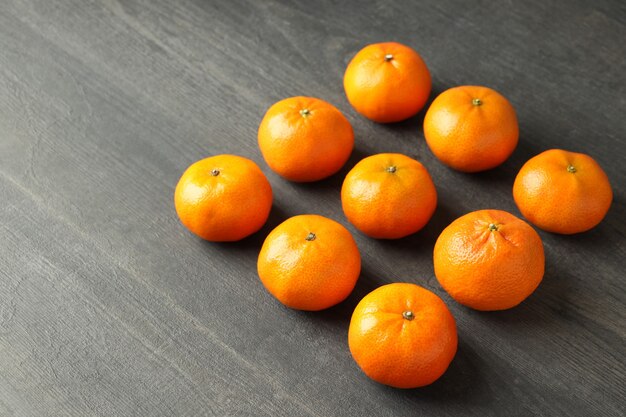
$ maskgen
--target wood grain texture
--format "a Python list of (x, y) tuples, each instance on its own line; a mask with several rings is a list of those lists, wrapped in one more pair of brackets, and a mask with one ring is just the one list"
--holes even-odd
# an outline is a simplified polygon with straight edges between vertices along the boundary
[[(412, 415), (525, 416), (623, 416), (626, 412), (626, 295), (623, 264), (626, 257), (626, 171), (624, 167), (626, 88), (626, 3), (617, 0), (583, 1), (469, 2), (452, 0), (344, 2), (164, 0), (4, 0), (0, 12), (0, 416), (408, 416)], [(433, 276), (432, 249), (439, 232), (453, 219), (471, 210), (496, 207), (519, 215), (510, 194), (514, 176), (526, 159), (548, 148), (563, 148), (592, 155), (606, 169), (615, 191), (614, 205), (600, 227), (575, 237), (542, 233), (547, 255), (546, 277), (536, 293), (514, 310), (483, 314), (457, 305), (439, 286)], [(521, 131), (520, 146), (503, 166), (474, 176), (453, 172), (437, 162), (425, 145), (421, 128), (423, 113), (401, 124), (379, 125), (366, 121), (350, 108), (342, 90), (342, 75), (348, 61), (364, 44), (390, 39), (418, 49), (433, 73), (434, 94), (459, 84), (485, 84), (503, 93), (517, 109)], [(448, 372), (432, 386), (417, 390), (394, 390), (369, 381), (353, 363), (346, 344), (350, 313), (360, 298), (379, 285), (396, 281), (415, 282), (442, 296), (458, 321), (460, 348)], [(345, 223), (355, 235), (363, 257), (363, 273), (352, 296), (343, 304), (318, 314), (283, 309), (262, 287), (256, 275), (256, 258), (265, 235), (284, 218), (301, 213), (318, 213)], [(237, 244), (212, 244), (195, 239), (178, 223), (173, 206), (173, 189), (182, 171), (196, 159), (219, 153), (237, 153), (257, 161), (273, 184), (276, 204), (263, 231)], [(415, 236), (388, 242), (368, 239), (348, 225), (341, 211), (339, 192), (343, 176), (362, 157), (377, 152), (401, 152), (417, 158), (429, 168), (439, 192), (439, 206), (431, 223)], [(256, 129), (266, 109), (276, 100), (293, 95), (317, 96), (338, 106), (354, 125), (357, 148), (343, 171), (327, 180), (307, 185), (288, 183), (269, 171), (256, 145)]]

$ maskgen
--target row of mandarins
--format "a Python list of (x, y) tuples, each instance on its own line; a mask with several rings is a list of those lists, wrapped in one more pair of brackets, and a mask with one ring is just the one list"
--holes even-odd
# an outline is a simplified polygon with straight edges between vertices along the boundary
[[(444, 302), (432, 292), (411, 283), (393, 283), (374, 290), (356, 306), (349, 328), (349, 348), (356, 362), (367, 375), (379, 382), (404, 389), (430, 384), (444, 373), (457, 351), (456, 323)], [(480, 310), (501, 310), (516, 306), (536, 289), (543, 277), (545, 260), (542, 242), (536, 231), (521, 219), (501, 210), (483, 210), (464, 215), (444, 229), (436, 242), (433, 256), (435, 275), (442, 286), (458, 303)], [(352, 292), (360, 273), (361, 259), (357, 246), (348, 229), (331, 219), (311, 214), (292, 217), (275, 228), (266, 238), (258, 258), (258, 275), (267, 290), (287, 307), (305, 310), (321, 310), (341, 302)], [(237, 241), (259, 230), (267, 220), (272, 204), (272, 187), (258, 166), (249, 159), (232, 155), (218, 155), (198, 161), (186, 169), (175, 190), (175, 208), (183, 224), (196, 235), (211, 241)], [(506, 161), (517, 145), (519, 133), (515, 111), (506, 98), (490, 88), (463, 85), (446, 91), (435, 99), (424, 117), (424, 133), (428, 146), (441, 162), (464, 173), (490, 169)], [(341, 192), (342, 208), (349, 222), (372, 238), (395, 239), (417, 232), (429, 221), (437, 206), (437, 193), (428, 170), (419, 162), (401, 154), (378, 154), (363, 159), (346, 175)], [(513, 185), (513, 197), (523, 215), (532, 223), (547, 231), (568, 234), (585, 231), (597, 225), (608, 211), (613, 196), (606, 174), (590, 156), (558, 150), (548, 150), (531, 159), (521, 169)], [(274, 104), (265, 114), (258, 131), (258, 144), (269, 167), (288, 180), (302, 182), (316, 181), (336, 173), (346, 162), (354, 147), (353, 127), (337, 108), (322, 100), (306, 97), (292, 97)], [(413, 116), (423, 108), (431, 91), (431, 76), (424, 62), (412, 48), (396, 43), (383, 43), (366, 46), (350, 62), (344, 76), (344, 89), (352, 106), (365, 117), (381, 123), (396, 122)]]

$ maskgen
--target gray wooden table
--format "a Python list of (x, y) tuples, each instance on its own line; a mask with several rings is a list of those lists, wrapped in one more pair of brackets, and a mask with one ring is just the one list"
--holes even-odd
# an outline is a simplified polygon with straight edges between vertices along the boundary
[[(626, 248), (626, 140), (626, 3), (620, 0), (499, 2), (436, 0), (428, 1), (316, 2), (168, 0), (3, 0), (0, 4), (0, 416), (448, 416), (467, 415), (482, 416), (622, 416), (626, 411), (626, 291), (624, 287)], [(548, 148), (563, 148), (592, 155), (606, 169), (615, 191), (614, 204), (602, 225), (585, 234), (565, 237), (541, 232), (547, 254), (546, 276), (537, 291), (517, 309), (484, 314), (459, 306), (440, 287), (433, 276), (432, 249), (439, 232), (453, 219), (475, 209), (498, 208), (520, 215), (510, 195), (514, 176), (525, 160)], [(424, 231), (399, 241), (376, 241), (354, 232), (363, 257), (363, 272), (354, 292), (346, 302), (319, 314), (286, 310), (265, 292), (256, 275), (256, 257), (265, 235), (284, 218), (301, 213), (319, 213), (347, 224), (340, 207), (340, 185), (346, 172), (362, 157), (379, 152), (402, 152), (423, 161), (433, 176), (440, 196), (436, 214)], [(343, 95), (342, 75), (348, 61), (364, 44), (391, 39), (419, 50), (433, 73), (434, 95), (460, 84), (485, 84), (503, 93), (517, 107), (522, 139), (513, 156), (500, 168), (471, 176), (451, 171), (437, 162), (425, 144), (421, 127), (423, 114), (399, 124), (379, 125), (358, 117)], [(431, 387), (415, 390), (395, 390), (369, 381), (354, 364), (346, 344), (350, 313), (360, 298), (377, 286), (396, 281), (414, 282), (430, 289), (446, 300), (458, 323), (460, 348), (447, 373)], [(181, 173), (194, 160), (220, 153), (242, 154), (258, 162), (274, 186), (275, 205), (263, 230), (238, 244), (213, 244), (196, 239), (179, 224), (173, 206), (173, 189)], [(263, 114), (274, 101), (294, 95), (317, 96), (338, 106), (355, 126), (356, 148), (344, 170), (327, 180), (307, 185), (288, 183), (267, 169), (256, 144), (256, 131)]]

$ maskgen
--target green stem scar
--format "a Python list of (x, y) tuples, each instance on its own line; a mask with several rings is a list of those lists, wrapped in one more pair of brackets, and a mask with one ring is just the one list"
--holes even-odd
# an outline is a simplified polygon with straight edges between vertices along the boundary
[(390, 166), (386, 168), (386, 171), (390, 173), (395, 173), (397, 169), (397, 167), (395, 166)]
[(312, 241), (316, 239), (316, 237), (315, 233), (310, 232), (305, 239), (307, 241)]
[(213, 176), (217, 176), (221, 173), (220, 172), (218, 169), (214, 169), (211, 171), (211, 175)]
[(472, 99), (472, 103), (474, 106), (478, 106), (482, 105), (482, 103), (481, 99), (477, 98), (473, 98), (475, 99)]
[(488, 227), (490, 231), (498, 231), (498, 228), (496, 224), (492, 223), (488, 225)]
[(567, 166), (567, 170), (569, 173), (573, 173), (577, 172), (576, 168), (572, 165), (571, 164)]
[(403, 318), (409, 321), (413, 320), (415, 317), (414, 313), (412, 311), (408, 310), (402, 313)]
[(311, 113), (310, 110), (305, 108), (305, 109), (300, 110), (300, 112), (299, 112), (301, 116), (306, 118), (306, 117), (310, 116)]

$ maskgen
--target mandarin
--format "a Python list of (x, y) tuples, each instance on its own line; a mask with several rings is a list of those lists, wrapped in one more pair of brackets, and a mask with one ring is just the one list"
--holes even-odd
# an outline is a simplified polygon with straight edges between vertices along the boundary
[(419, 54), (409, 47), (395, 42), (387, 42), (368, 45), (358, 52), (350, 62), (344, 75), (344, 88), (348, 99), (352, 106), (362, 115), (374, 121), (384, 123), (401, 121), (414, 115), (423, 108), (429, 96), (431, 89), (431, 78), (429, 70)]
[(175, 208), (182, 224), (199, 237), (211, 241), (237, 241), (259, 230), (267, 220), (272, 204), (272, 190), (269, 182), (258, 166), (249, 159), (234, 155), (218, 155), (198, 161), (188, 167), (181, 177), (175, 189)]
[(541, 239), (535, 230), (525, 222), (509, 213), (498, 210), (479, 210), (460, 217), (445, 228), (436, 241), (433, 257), (435, 275), (440, 284), (457, 302), (474, 309), (487, 311), (508, 309), (517, 305), (527, 298), (537, 287), (541, 281), (544, 273), (545, 261), (543, 245)]
[(476, 172), (490, 169), (502, 164), (512, 153), (518, 144), (519, 130), (515, 110), (506, 98), (490, 88), (477, 86), (461, 86), (446, 90), (435, 99), (427, 111), (424, 120), (424, 133), (427, 144), (433, 153), (441, 162), (450, 167), (463, 172)]
[(355, 308), (350, 323), (348, 335), (349, 348), (355, 361), (367, 376), (380, 383), (399, 388), (414, 388), (429, 385), (442, 376), (455, 356), (458, 341), (455, 320), (446, 305), (437, 295), (417, 285), (408, 283), (393, 283), (379, 287), (364, 297)]
[(556, 149), (552, 149), (535, 156), (525, 163), (516, 177), (513, 188), (514, 199), (520, 211), (526, 219), (541, 229), (555, 233), (572, 234), (587, 231), (600, 223), (607, 213), (612, 203), (613, 193), (607, 175), (596, 161), (588, 155)]
[(347, 175), (342, 185), (341, 196), (343, 210), (347, 218), (355, 227), (368, 236), (376, 238), (392, 239), (404, 237), (420, 230), (431, 218), (437, 206), (437, 193), (430, 174), (421, 163), (405, 155), (388, 153), (370, 156), (357, 163)]
[(320, 180), (337, 172), (349, 158), (354, 146), (354, 136), (351, 124), (336, 107), (320, 99), (309, 97), (293, 97), (279, 101), (268, 109), (258, 129), (258, 143), (264, 159), (272, 170), (288, 180), (299, 182), (308, 182)]
[(288, 219), (275, 228), (267, 237), (259, 254), (257, 266), (259, 276), (266, 289), (283, 304), (293, 309), (314, 311), (328, 308), (344, 300), (352, 291), (360, 274), (361, 260), (358, 248), (351, 234), (345, 227), (333, 220), (319, 215), (299, 215)]

